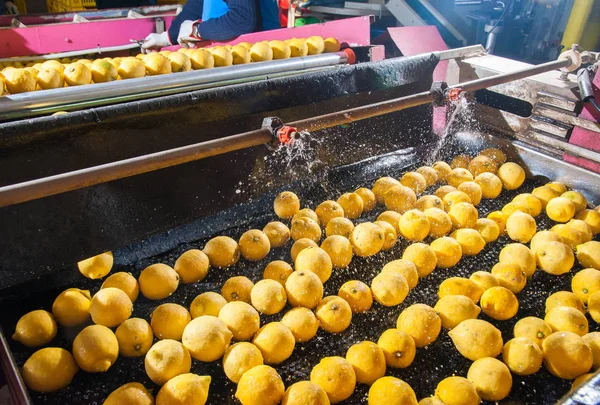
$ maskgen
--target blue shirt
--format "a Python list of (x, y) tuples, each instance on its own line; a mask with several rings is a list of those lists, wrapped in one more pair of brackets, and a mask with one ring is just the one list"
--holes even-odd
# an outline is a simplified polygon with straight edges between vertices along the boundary
[[(240, 35), (252, 32), (281, 28), (279, 20), (278, 11), (277, 0), (226, 0), (229, 11), (219, 18), (213, 18), (202, 22), (199, 27), (199, 33), (202, 38), (208, 40), (223, 41), (235, 38)], [(182, 22), (188, 20), (196, 20), (201, 19), (204, 2), (206, 0), (188, 0), (180, 14), (174, 19), (169, 31), (169, 36), (172, 44), (176, 44), (179, 33), (179, 29)]]

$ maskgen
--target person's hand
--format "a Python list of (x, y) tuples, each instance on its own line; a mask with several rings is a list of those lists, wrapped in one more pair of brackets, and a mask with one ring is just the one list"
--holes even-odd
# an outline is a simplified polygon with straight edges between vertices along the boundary
[(5, 8), (8, 14), (14, 15), (18, 15), (19, 13), (19, 11), (17, 7), (12, 1), (8, 0), (6, 1), (5, 2)]
[(195, 48), (195, 42), (201, 39), (198, 34), (197, 26), (200, 21), (187, 20), (182, 22), (180, 28), (178, 36), (178, 42), (182, 47), (187, 48)]
[(147, 51), (153, 49), (161, 48), (166, 47), (172, 45), (169, 38), (167, 30), (160, 34), (153, 33), (148, 35), (145, 39), (141, 46), (143, 51)]

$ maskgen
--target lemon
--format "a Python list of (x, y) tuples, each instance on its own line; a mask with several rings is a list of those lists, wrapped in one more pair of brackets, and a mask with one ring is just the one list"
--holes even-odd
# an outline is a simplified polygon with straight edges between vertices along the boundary
[(278, 221), (274, 221), (267, 224), (263, 229), (264, 234), (269, 238), (270, 246), (276, 248), (284, 246), (288, 242), (290, 238), (290, 231), (286, 224)]
[(278, 313), (284, 308), (287, 301), (287, 298), (284, 287), (278, 281), (266, 279), (268, 280), (262, 280), (255, 284), (251, 292), (251, 303), (257, 311), (266, 315), (272, 315)]
[(498, 225), (499, 229), (501, 235), (505, 234), (506, 230), (506, 222), (508, 217), (503, 213), (500, 211), (494, 211), (487, 215), (487, 218), (493, 220)]
[(78, 267), (81, 274), (88, 278), (92, 279), (96, 279), (101, 278), (105, 276), (109, 273), (112, 268), (113, 264), (113, 257), (112, 252), (106, 252), (85, 260), (78, 262)]
[(191, 321), (191, 317), (187, 309), (178, 304), (170, 303), (163, 304), (155, 308), (151, 315), (151, 324), (154, 335), (159, 339), (164, 339), (181, 340), (186, 325)]
[(369, 222), (365, 222), (356, 226), (352, 232), (350, 238), (350, 240), (353, 246), (354, 252), (357, 256), (366, 257), (377, 254), (383, 247), (385, 240), (382, 229), (377, 225)]
[(487, 156), (483, 155), (478, 155), (469, 162), (467, 167), (470, 172), (475, 176), (476, 176), (482, 173), (496, 173), (498, 169), (498, 163), (494, 160)]
[[(353, 254), (352, 245), (348, 239), (339, 235), (333, 235), (326, 238), (321, 245), (321, 249), (325, 251), (329, 257), (333, 268), (346, 268), (350, 264)], [(332, 220), (329, 225), (334, 222)]]
[(432, 167), (437, 173), (439, 182), (440, 181), (446, 181), (447, 177), (451, 171), (453, 169), (446, 162), (440, 161), (436, 161), (432, 166)]
[(359, 217), (362, 213), (364, 204), (362, 198), (358, 194), (354, 193), (345, 193), (338, 198), (337, 202), (342, 208), (346, 217), (350, 219), (354, 219)]
[(523, 244), (513, 243), (505, 246), (501, 251), (499, 257), (499, 262), (518, 266), (521, 270), (528, 278), (532, 277), (536, 269), (537, 265), (535, 256), (533, 252)]
[(456, 190), (455, 191), (451, 191), (444, 196), (443, 199), (444, 207), (446, 211), (449, 211), (452, 206), (461, 202), (466, 203), (471, 203), (471, 197), (462, 191)]
[(156, 400), (156, 405), (188, 405), (191, 400), (193, 404), (202, 405), (206, 404), (211, 380), (211, 376), (199, 376), (195, 374), (185, 373), (174, 377), (167, 381), (159, 391)]
[(486, 401), (500, 401), (508, 396), (512, 387), (512, 377), (510, 371), (506, 365), (497, 359), (488, 357), (476, 360), (470, 367), (467, 374), (467, 378), (475, 387), (480, 398)]
[(138, 405), (154, 405), (154, 398), (146, 388), (142, 384), (135, 382), (127, 383), (119, 387), (110, 394), (103, 403), (103, 405), (119, 405), (123, 404)]
[[(500, 231), (499, 227), (496, 222), (490, 219), (486, 218), (481, 218), (476, 221), (475, 228), (479, 233), (483, 239), (485, 243), (495, 242), (500, 236)], [(535, 262), (535, 256), (534, 258), (534, 264)]]
[(382, 272), (373, 279), (371, 283), (371, 291), (374, 299), (380, 304), (386, 306), (396, 306), (403, 302), (409, 291), (409, 287), (405, 277), (398, 273), (394, 272)]
[(430, 224), (426, 214), (416, 209), (405, 211), (399, 223), (400, 233), (407, 239), (413, 241), (421, 241), (428, 236), (430, 229)]
[(442, 237), (446, 235), (451, 232), (452, 226), (452, 222), (448, 214), (441, 209), (435, 208), (428, 208), (424, 212), (429, 222), (430, 226), (429, 235), (436, 238)]
[(489, 199), (494, 199), (498, 197), (501, 193), (502, 189), (502, 182), (499, 177), (492, 173), (485, 172), (478, 175), (474, 178), (474, 182), (480, 186), (481, 190), (482, 198)]
[(508, 289), (501, 286), (493, 287), (486, 290), (481, 297), (480, 304), (482, 311), (491, 318), (497, 320), (506, 320), (515, 316), (519, 307), (519, 303), (514, 293)]
[(442, 400), (445, 405), (478, 405), (481, 401), (478, 395), (475, 387), (470, 381), (462, 377), (454, 376), (443, 379), (437, 386), (435, 392), (436, 397)]
[(583, 336), (584, 342), (588, 344), (592, 350), (593, 362), (593, 370), (600, 368), (600, 332), (591, 332)]
[(308, 55), (315, 55), (323, 53), (325, 45), (324, 43), (324, 39), (322, 37), (318, 36), (312, 36), (306, 39), (306, 43), (308, 48)]
[(545, 241), (539, 245), (536, 252), (536, 256), (538, 267), (549, 274), (558, 275), (564, 274), (570, 271), (574, 263), (574, 257), (573, 252), (570, 247), (563, 243), (554, 241), (545, 242)]
[(580, 232), (582, 237), (580, 237), (581, 241), (580, 243), (585, 243), (591, 241), (593, 236), (593, 233), (591, 228), (585, 221), (576, 219), (572, 219), (564, 226), (571, 228)]
[(593, 233), (596, 234), (600, 233), (600, 213), (596, 211), (592, 210), (584, 210), (580, 212), (574, 217), (577, 219), (582, 220), (587, 223)]
[(585, 210), (587, 206), (587, 199), (580, 193), (576, 191), (567, 191), (562, 194), (561, 193), (561, 197), (566, 198), (570, 200), (574, 203), (576, 210), (576, 214)]
[(466, 194), (469, 198), (469, 199), (472, 204), (477, 206), (481, 202), (482, 196), (482, 189), (477, 183), (473, 181), (463, 182), (457, 187), (457, 191)]
[(251, 62), (251, 58), (250, 56), (249, 49), (240, 44), (239, 44), (232, 47), (231, 51), (232, 55), (232, 63), (235, 65), (242, 64), (246, 64)]
[(95, 83), (100, 83), (113, 81), (117, 79), (117, 70), (113, 64), (108, 61), (100, 59), (97, 59), (92, 62), (91, 68), (92, 78)]
[(269, 263), (265, 268), (263, 275), (263, 279), (269, 279), (274, 280), (284, 286), (287, 279), (292, 273), (293, 271), (292, 267), (284, 261), (278, 260)]
[(500, 285), (498, 280), (495, 276), (488, 272), (484, 271), (476, 271), (468, 278), (472, 281), (483, 291), (496, 286)]
[(425, 178), (426, 182), (426, 186), (428, 187), (432, 186), (436, 184), (438, 180), (438, 174), (436, 170), (434, 168), (426, 166), (421, 166), (415, 171), (420, 174)]
[(121, 79), (127, 79), (144, 77), (146, 74), (146, 70), (144, 64), (139, 60), (135, 58), (125, 58), (120, 64), (118, 70), (118, 74)]
[(394, 368), (405, 368), (411, 365), (415, 357), (416, 351), (416, 346), (412, 336), (398, 329), (388, 329), (381, 334), (377, 343), (383, 352), (387, 366)]
[(580, 271), (574, 276), (571, 282), (572, 291), (584, 302), (587, 302), (588, 298), (597, 291), (600, 291), (600, 271), (595, 269), (589, 268)]
[(245, 372), (255, 367), (263, 364), (263, 357), (259, 349), (253, 344), (246, 342), (239, 342), (229, 347), (226, 351), (223, 357), (223, 368), (226, 375), (231, 381), (237, 384)]
[(324, 52), (337, 52), (340, 50), (341, 46), (340, 42), (336, 38), (330, 37), (325, 39), (324, 40)]
[(188, 55), (191, 61), (192, 69), (196, 70), (213, 68), (215, 65), (214, 55), (205, 49), (195, 49), (190, 51)]
[(232, 53), (228, 48), (224, 47), (216, 47), (209, 50), (213, 55), (214, 61), (214, 66), (216, 67), (231, 66), (233, 63), (233, 57)]
[(593, 364), (592, 350), (582, 337), (574, 333), (566, 331), (561, 331), (552, 334), (544, 340), (542, 347), (544, 359), (544, 363), (549, 372), (557, 377), (572, 380), (588, 372), (591, 368)]
[(330, 401), (333, 404), (340, 402), (350, 397), (354, 391), (356, 383), (356, 375), (353, 366), (345, 359), (341, 357), (335, 356), (322, 358), (318, 364), (311, 369), (310, 377), (310, 381), (318, 385), (325, 390)]
[(544, 242), (548, 242), (552, 241), (564, 243), (563, 238), (555, 232), (551, 231), (539, 231), (534, 236), (530, 242), (530, 248), (532, 253), (536, 254), (538, 249), (542, 246)]
[(152, 345), (154, 335), (153, 334), (153, 330), (148, 322), (140, 318), (130, 318), (123, 322), (117, 329), (115, 333), (119, 346), (119, 354), (126, 357), (138, 357), (146, 354)]
[(47, 60), (41, 64), (42, 68), (49, 68), (54, 69), (62, 73), (65, 69), (67, 67), (57, 60)]
[(542, 201), (538, 198), (531, 194), (527, 193), (523, 193), (516, 196), (512, 201), (513, 202), (524, 207), (531, 215), (535, 217), (539, 215), (542, 211), (543, 207)]
[(527, 281), (526, 275), (520, 267), (516, 265), (508, 263), (498, 263), (491, 269), (491, 274), (497, 278), (501, 286), (506, 288), (516, 294), (521, 292), (525, 286)]
[(166, 298), (175, 292), (179, 283), (179, 276), (175, 270), (166, 264), (157, 263), (147, 267), (142, 271), (138, 279), (140, 291), (144, 297), (153, 300), (158, 300)]
[(368, 395), (368, 405), (418, 405), (416, 396), (411, 386), (402, 380), (394, 377), (386, 376), (387, 377), (382, 377), (375, 381), (369, 390)]
[(122, 272), (118, 272), (108, 277), (102, 284), (101, 289), (110, 288), (117, 288), (125, 292), (133, 304), (138, 297), (139, 293), (139, 286), (137, 280), (130, 273)]
[(430, 397), (423, 398), (419, 401), (418, 405), (445, 405), (444, 402), (439, 399), (440, 398), (434, 397)]
[(357, 382), (369, 385), (373, 384), (378, 379), (384, 376), (386, 371), (386, 361), (383, 350), (378, 345), (373, 342), (368, 341), (364, 341), (353, 345), (347, 350), (346, 356), (346, 360), (353, 366)]
[(573, 382), (571, 387), (571, 391), (573, 391), (590, 379), (596, 374), (594, 373), (587, 373), (576, 378)]
[(202, 251), (208, 256), (211, 266), (219, 268), (226, 268), (234, 265), (239, 261), (240, 255), (240, 248), (237, 242), (231, 238), (226, 236), (218, 236), (209, 240)]
[(243, 234), (238, 242), (241, 255), (246, 259), (252, 261), (258, 261), (267, 256), (270, 250), (270, 242), (266, 234), (260, 230), (252, 229)]
[(578, 230), (569, 226), (560, 224), (562, 225), (556, 225), (550, 229), (554, 232), (560, 236), (565, 244), (567, 244), (571, 249), (575, 250), (578, 244), (584, 243), (583, 239), (585, 235)]
[(241, 42), (236, 45), (239, 45), (245, 48), (249, 51), (252, 46), (252, 44), (247, 42)]
[(309, 381), (301, 381), (293, 384), (287, 389), (281, 403), (283, 405), (304, 405), (308, 404), (313, 405), (329, 405), (330, 403), (329, 399), (325, 391), (318, 385)]
[(368, 311), (371, 307), (373, 302), (372, 294), (369, 286), (361, 281), (356, 280), (352, 280), (343, 284), (339, 289), (338, 296), (348, 302), (353, 313), (360, 313)]
[(297, 218), (305, 217), (309, 218), (313, 220), (320, 226), (320, 221), (318, 216), (315, 211), (312, 210), (308, 208), (303, 208), (298, 211), (293, 215), (292, 220), (296, 219)]
[(146, 372), (149, 378), (157, 385), (162, 385), (175, 376), (182, 374), (189, 373), (191, 366), (191, 359), (189, 351), (178, 341), (167, 339), (163, 339), (154, 344), (146, 354), (144, 363)]
[(235, 396), (243, 405), (278, 405), (283, 398), (285, 386), (281, 378), (275, 369), (269, 366), (263, 365), (259, 365), (249, 370), (243, 374), (238, 384)]
[(271, 48), (267, 43), (258, 42), (251, 46), (250, 53), (251, 61), (254, 62), (269, 61), (273, 59), (273, 52)]
[(401, 183), (397, 180), (391, 177), (381, 177), (375, 182), (373, 186), (372, 191), (375, 196), (378, 203), (384, 203), (384, 197), (388, 190), (396, 186), (401, 186)]
[(201, 281), (205, 278), (208, 273), (209, 267), (210, 265), (208, 256), (200, 250), (196, 249), (192, 249), (183, 253), (175, 262), (174, 269), (177, 273), (184, 284), (189, 284)]
[(433, 272), (437, 264), (437, 257), (434, 251), (429, 245), (422, 243), (415, 243), (408, 246), (403, 252), (402, 259), (412, 262), (415, 266), (419, 277), (425, 277)]
[(118, 357), (119, 349), (118, 341), (114, 333), (106, 327), (101, 325), (93, 325), (85, 328), (76, 336), (73, 342), (73, 355), (75, 360), (80, 368), (90, 373), (105, 372), (112, 366)]
[(435, 196), (443, 200), (445, 196), (451, 192), (458, 191), (455, 187), (449, 185), (445, 185), (438, 188), (435, 192)]
[(548, 337), (552, 332), (552, 328), (543, 319), (531, 316), (520, 319), (514, 326), (513, 331), (515, 338), (520, 337), (524, 337), (530, 339), (540, 347), (546, 337)]
[(440, 317), (434, 309), (424, 304), (414, 304), (403, 310), (399, 316), (396, 325), (397, 329), (408, 334), (414, 339), (416, 347), (423, 347), (428, 345), (436, 340), (440, 332), (442, 323)]
[(420, 194), (426, 189), (427, 185), (426, 180), (424, 176), (417, 172), (407, 172), (401, 177), (400, 182), (403, 186), (410, 188), (416, 194)]
[(143, 63), (149, 76), (167, 74), (172, 72), (171, 64), (169, 60), (164, 55), (157, 53), (152, 53), (146, 55), (142, 60)]
[(450, 207), (448, 214), (452, 222), (452, 224), (456, 229), (463, 228), (474, 228), (477, 220), (478, 220), (478, 213), (476, 208), (472, 204), (461, 202), (462, 203), (455, 204)]
[(559, 306), (568, 306), (576, 309), (585, 314), (584, 303), (577, 295), (571, 292), (565, 291), (559, 291), (554, 293), (547, 298), (545, 304), (545, 312), (547, 313), (551, 310)]
[(537, 225), (535, 219), (531, 215), (518, 211), (508, 217), (506, 225), (506, 232), (511, 239), (522, 243), (528, 243), (536, 233), (537, 229)]
[(505, 153), (501, 150), (497, 148), (489, 148), (482, 150), (479, 154), (479, 155), (488, 157), (495, 161), (496, 163), (501, 164), (505, 163), (507, 159), (507, 157)]
[(352, 319), (352, 311), (350, 306), (344, 299), (337, 296), (329, 296), (324, 298), (318, 305), (315, 311), (316, 316), (320, 323), (322, 329), (330, 333), (341, 333), (349, 327)]
[(272, 322), (265, 325), (257, 332), (252, 341), (253, 344), (259, 349), (266, 364), (280, 364), (291, 356), (295, 346), (295, 338), (291, 331), (287, 326), (280, 322)]
[(41, 392), (54, 392), (62, 389), (68, 386), (79, 369), (72, 356), (68, 351), (61, 348), (53, 347), (39, 349), (28, 358), (23, 367), (22, 373), (23, 379), (28, 388), (34, 391)]
[(470, 279), (459, 277), (449, 277), (440, 284), (438, 291), (438, 297), (442, 298), (446, 296), (457, 295), (462, 295), (470, 298), (473, 302), (477, 303), (484, 291), (483, 289), (478, 286), (475, 282)]
[(465, 168), (456, 167), (448, 175), (446, 179), (447, 183), (451, 186), (457, 188), (461, 183), (466, 182), (473, 181), (474, 179), (473, 175)]
[[(205, 362), (209, 362), (214, 361), (222, 357), (225, 351), (229, 346), (233, 334), (226, 323), (220, 318), (208, 315), (204, 315), (192, 320), (185, 328), (182, 337), (182, 341), (183, 345), (194, 359)], [(247, 331), (244, 331), (245, 334), (251, 334)]]
[(468, 155), (464, 154), (462, 154), (454, 157), (451, 162), (449, 166), (453, 169), (460, 168), (467, 169), (469, 163), (472, 159), (472, 157)]
[(52, 307), (52, 313), (58, 324), (68, 327), (81, 324), (87, 321), (90, 317), (89, 310), (91, 299), (90, 292), (87, 290), (82, 290), (74, 288), (70, 288), (62, 292), (54, 301)]
[(318, 276), (314, 272), (294, 271), (288, 278), (285, 284), (285, 286), (288, 302), (293, 306), (300, 306), (308, 308), (315, 308), (321, 300), (323, 296), (323, 285)]
[(444, 203), (442, 199), (434, 195), (426, 195), (419, 198), (416, 203), (416, 208), (421, 211), (425, 212), (426, 209), (431, 208), (437, 208), (443, 210), (445, 209)]
[(574, 203), (570, 199), (563, 197), (557, 197), (548, 201), (546, 208), (546, 213), (551, 220), (564, 223), (567, 222), (574, 217), (576, 211), (576, 207)]
[(379, 215), (376, 222), (380, 222), (381, 221), (386, 222), (393, 226), (395, 230), (397, 235), (399, 235), (400, 234), (399, 223), (402, 216), (403, 215), (398, 212), (394, 211), (385, 211)]
[(544, 321), (551, 327), (554, 332), (563, 331), (571, 332), (582, 336), (588, 333), (589, 327), (587, 319), (582, 312), (575, 308), (564, 306), (559, 306), (550, 310), (545, 316)]
[(322, 233), (319, 224), (314, 220), (310, 218), (306, 217), (297, 217), (292, 220), (292, 224), (290, 233), (293, 240), (297, 241), (304, 238), (312, 240), (314, 242), (319, 242)]
[[(231, 301), (223, 306), (219, 313), (218, 317), (229, 329), (233, 335), (233, 339), (240, 341), (250, 340), (260, 328), (260, 318), (258, 313), (252, 306), (245, 302), (239, 301)], [(212, 321), (211, 326), (216, 323), (212, 318), (207, 319)], [(208, 322), (205, 318), (204, 322)]]
[(13, 94), (35, 91), (36, 87), (36, 77), (29, 71), (25, 69), (8, 69), (10, 70), (3, 71), (5, 82), (6, 87), (9, 92)]
[(430, 246), (436, 255), (437, 259), (437, 267), (442, 268), (449, 268), (455, 266), (460, 260), (462, 256), (462, 247), (455, 239), (448, 237), (441, 237), (431, 242)]
[(355, 192), (361, 199), (363, 203), (363, 212), (369, 212), (375, 208), (377, 201), (375, 194), (369, 189), (364, 187), (356, 190)]
[(588, 299), (587, 305), (588, 311), (593, 320), (597, 322), (598, 323), (600, 323), (600, 292), (595, 292), (597, 293), (592, 294)]
[(416, 202), (417, 200), (415, 192), (410, 188), (400, 184), (400, 185), (390, 187), (384, 194), (384, 203), (387, 209), (400, 213), (403, 213), (407, 211), (416, 207)]
[(314, 314), (309, 308), (298, 307), (292, 309), (285, 314), (281, 320), (281, 322), (289, 328), (295, 338), (296, 342), (304, 342), (313, 338), (317, 333), (319, 326), (319, 322)]
[(116, 327), (131, 316), (133, 305), (127, 294), (123, 291), (117, 288), (110, 287), (99, 290), (93, 297), (89, 308), (89, 312), (94, 323), (110, 327)]
[(447, 295), (449, 296), (442, 297), (436, 304), (434, 308), (441, 320), (443, 328), (452, 329), (455, 327), (461, 322), (467, 319), (476, 319), (478, 316), (481, 310), (470, 298), (460, 295)]
[(220, 294), (213, 292), (206, 292), (195, 297), (190, 306), (190, 312), (192, 319), (205, 315), (218, 316), (221, 309), (227, 302)]
[(43, 346), (51, 342), (57, 333), (57, 325), (53, 317), (49, 312), (42, 310), (34, 310), (22, 316), (19, 320), (16, 325), (15, 331), (12, 338), (26, 346), (31, 348)]
[(501, 332), (489, 322), (477, 319), (468, 319), (463, 321), (448, 333), (458, 351), (465, 357), (473, 361), (486, 357), (496, 357), (502, 352), (503, 344)]
[(507, 365), (511, 372), (521, 376), (530, 375), (538, 372), (541, 367), (543, 359), (542, 351), (540, 348), (534, 341), (527, 337), (516, 337), (508, 341), (504, 346), (502, 356), (504, 363)]
[(538, 198), (542, 203), (543, 209), (546, 209), (549, 201), (560, 196), (562, 194), (554, 190), (548, 186), (542, 186), (540, 187), (534, 188), (531, 194)]
[(461, 246), (463, 255), (470, 256), (479, 254), (485, 246), (485, 241), (481, 235), (477, 230), (464, 228), (466, 229), (458, 229), (453, 232), (450, 237), (456, 240)]
[(600, 242), (596, 241), (590, 241), (580, 245), (578, 245), (576, 249), (577, 259), (581, 265), (587, 268), (592, 268), (600, 270)]
[[(63, 77), (60, 72), (54, 69), (44, 68), (38, 74), (36, 80), (39, 87), (43, 90), (49, 89), (60, 88), (64, 87), (64, 81)], [(1, 87), (0, 91), (3, 91), (3, 86), (0, 86)]]
[(514, 190), (520, 187), (524, 183), (526, 176), (525, 172), (521, 166), (517, 164), (512, 162), (502, 164), (498, 170), (498, 176), (501, 180), (505, 189), (510, 190)]
[(298, 253), (295, 262), (295, 267), (296, 271), (305, 272), (314, 272), (324, 284), (331, 276), (333, 266), (330, 257), (325, 250), (317, 247), (315, 248), (305, 249)]
[(318, 205), (315, 211), (321, 224), (325, 225), (326, 227), (330, 220), (340, 217), (344, 217), (345, 214), (343, 208), (336, 202), (331, 200), (327, 200)]
[(221, 291), (221, 295), (229, 302), (236, 301), (240, 301), (250, 303), (251, 299), (251, 291), (255, 284), (245, 276), (236, 276), (228, 279), (223, 285)]

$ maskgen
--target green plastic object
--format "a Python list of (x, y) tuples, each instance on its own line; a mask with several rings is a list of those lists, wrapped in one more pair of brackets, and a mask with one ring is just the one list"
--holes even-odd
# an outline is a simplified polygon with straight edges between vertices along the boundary
[(312, 17), (307, 17), (299, 18), (295, 20), (295, 27), (319, 23), (324, 22), (316, 18), (311, 16)]

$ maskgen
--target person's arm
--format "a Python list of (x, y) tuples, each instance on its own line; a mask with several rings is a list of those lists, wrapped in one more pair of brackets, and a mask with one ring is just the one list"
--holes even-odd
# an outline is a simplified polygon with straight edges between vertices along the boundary
[(168, 31), (169, 38), (172, 44), (177, 44), (181, 25), (185, 21), (189, 20), (193, 21), (198, 20), (202, 18), (204, 0), (189, 0), (184, 6), (180, 14), (178, 14), (172, 23)]
[(5, 1), (4, 2), (4, 7), (0, 7), (0, 8), (4, 8), (5, 11), (9, 14), (14, 15), (18, 15), (19, 13), (19, 11), (16, 5), (12, 1), (8, 0), (7, 0)]
[(252, 32), (256, 29), (257, 17), (256, 2), (253, 0), (229, 0), (227, 3), (229, 11), (219, 18), (210, 19), (202, 22), (199, 26), (199, 34), (202, 39), (207, 40), (211, 40), (222, 41), (234, 38), (240, 35)]

